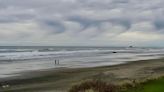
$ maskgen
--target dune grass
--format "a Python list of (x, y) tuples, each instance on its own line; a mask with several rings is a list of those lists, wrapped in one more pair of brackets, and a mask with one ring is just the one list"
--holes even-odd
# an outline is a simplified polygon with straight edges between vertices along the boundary
[(124, 92), (164, 92), (164, 77), (161, 78), (153, 80), (148, 80), (147, 82), (139, 84), (139, 85), (133, 88), (131, 88)]
[(98, 80), (99, 81), (95, 80), (97, 81), (87, 81), (82, 83), (78, 85), (73, 86), (69, 91), (70, 92), (164, 92), (164, 77), (161, 78), (148, 80), (147, 80), (144, 82), (139, 83), (135, 82), (129, 83), (118, 86), (118, 85), (109, 84), (109, 83)]
[(118, 89), (119, 87), (115, 85), (111, 84), (98, 80), (93, 80), (95, 81), (87, 81), (82, 83), (78, 85), (73, 86), (69, 91), (70, 92), (118, 92), (119, 90)]
[[(148, 80), (144, 81), (146, 82), (137, 83), (133, 82), (129, 84), (121, 85), (123, 86), (119, 85), (121, 86), (114, 85), (104, 81), (97, 81), (99, 80), (93, 81), (87, 81), (83, 82), (78, 85), (71, 86), (73, 87), (67, 92), (164, 92), (164, 77), (161, 78)], [(36, 92), (36, 91), (32, 91), (29, 89), (24, 89), (20, 90), (16, 90), (14, 91), (15, 90), (9, 91), (11, 90), (2, 91), (5, 92)], [(124, 85), (126, 90), (123, 91), (122, 88)], [(43, 89), (45, 90), (44, 86)], [(34, 88), (32, 89), (34, 90)], [(40, 89), (42, 89), (41, 87)], [(54, 92), (56, 92), (55, 90)]]

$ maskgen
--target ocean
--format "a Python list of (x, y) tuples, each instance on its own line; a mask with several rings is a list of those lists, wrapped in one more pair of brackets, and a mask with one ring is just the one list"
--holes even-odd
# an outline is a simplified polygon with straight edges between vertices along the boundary
[[(68, 68), (89, 67), (103, 66), (114, 65), (130, 62), (140, 60), (155, 59), (164, 57), (164, 48), (156, 48), (126, 47), (89, 47), (69, 46), (0, 46), (0, 78), (3, 78), (15, 76), (20, 76), (21, 72), (32, 71), (36, 70), (35, 71), (43, 69), (60, 68), (64, 67)], [(59, 65), (57, 62), (55, 65), (55, 61), (59, 61)]]

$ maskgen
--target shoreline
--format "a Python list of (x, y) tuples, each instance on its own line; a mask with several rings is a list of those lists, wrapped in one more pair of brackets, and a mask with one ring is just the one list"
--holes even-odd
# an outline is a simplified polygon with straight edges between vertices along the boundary
[(5, 92), (26, 92), (25, 89), (28, 92), (34, 92), (39, 90), (39, 92), (44, 92), (48, 90), (48, 92), (52, 90), (52, 91), (57, 90), (57, 92), (64, 92), (69, 89), (72, 85), (77, 84), (83, 81), (95, 79), (102, 79), (105, 81), (111, 82), (112, 83), (119, 84), (123, 82), (127, 82), (134, 79), (140, 81), (144, 80), (148, 78), (153, 78), (157, 77), (164, 76), (164, 58), (159, 59), (144, 60), (129, 62), (122, 64), (110, 66), (88, 67), (90, 68), (60, 68), (56, 70), (57, 69), (49, 69), (37, 71), (23, 72), (21, 76), (17, 76), (9, 79), (0, 79), (0, 83), (3, 84), (7, 84), (12, 86), (8, 89), (4, 89), (0, 88), (0, 90), (2, 90)]
[[(115, 64), (107, 65), (101, 65), (84, 67), (65, 67), (51, 68), (45, 69), (35, 70), (23, 71), (15, 73), (14, 72), (11, 76), (7, 77), (4, 77), (0, 78), (0, 82), (13, 80), (18, 79), (27, 79), (35, 77), (40, 77), (52, 74), (54, 72), (69, 70), (76, 69), (74, 70), (79, 69), (85, 69), (96, 68), (111, 67), (126, 65), (137, 62), (152, 60), (157, 60), (164, 59), (164, 58), (154, 58), (152, 59), (141, 60), (127, 61), (123, 61), (119, 63)], [(33, 74), (35, 75), (30, 75)]]

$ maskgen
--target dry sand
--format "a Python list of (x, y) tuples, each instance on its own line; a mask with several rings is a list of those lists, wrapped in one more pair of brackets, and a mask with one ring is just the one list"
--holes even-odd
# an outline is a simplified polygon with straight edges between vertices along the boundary
[(164, 59), (155, 59), (151, 60), (143, 60), (139, 61), (131, 62), (124, 64), (112, 66), (106, 66), (90, 68), (82, 68), (66, 69), (68, 68), (55, 69), (36, 71), (23, 73), (22, 76), (19, 76), (10, 78), (2, 79), (0, 80), (1, 85), (9, 85), (9, 87), (5, 88), (0, 87), (0, 92), (66, 92), (71, 86), (79, 83), (83, 81), (90, 80), (95, 80), (99, 79), (105, 81), (113, 83), (118, 84), (125, 82), (128, 82), (132, 80), (140, 81), (144, 81), (146, 79), (150, 78), (154, 78), (162, 76), (164, 76)]

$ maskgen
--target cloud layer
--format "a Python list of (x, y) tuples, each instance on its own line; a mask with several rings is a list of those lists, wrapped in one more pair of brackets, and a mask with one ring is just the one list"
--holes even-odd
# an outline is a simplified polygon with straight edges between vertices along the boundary
[(163, 15), (164, 15), (164, 0), (0, 0), (0, 45), (113, 45), (124, 46), (128, 45), (147, 46), (164, 46), (164, 19)]

